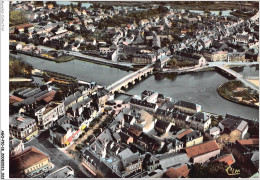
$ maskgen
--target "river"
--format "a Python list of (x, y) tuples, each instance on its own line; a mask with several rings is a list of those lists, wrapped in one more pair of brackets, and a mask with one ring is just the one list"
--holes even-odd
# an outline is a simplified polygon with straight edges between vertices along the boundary
[(80, 80), (86, 81), (89, 82), (94, 81), (101, 85), (106, 86), (110, 85), (111, 84), (122, 77), (130, 73), (126, 71), (125, 71), (115, 68), (103, 65), (96, 64), (85, 61), (78, 60), (76, 59), (68, 62), (60, 63), (55, 63), (55, 62), (42, 59), (29, 56), (23, 54), (19, 54), (17, 55), (13, 55), (18, 58), (20, 58), (26, 62), (30, 64), (35, 68), (37, 69), (46, 70), (50, 71), (57, 72), (75, 77), (76, 77)]
[[(127, 90), (128, 93), (140, 95), (143, 90), (153, 90), (173, 98), (173, 100), (184, 100), (196, 103), (202, 105), (202, 110), (223, 115), (227, 113), (251, 119), (259, 119), (259, 110), (257, 109), (245, 106), (228, 101), (222, 98), (217, 92), (217, 87), (228, 80), (213, 70), (209, 72), (203, 72), (180, 75), (155, 75), (151, 76)], [(106, 86), (118, 80), (124, 76), (130, 73), (119, 69), (78, 60), (62, 63), (57, 63), (21, 54), (18, 56), (25, 61), (33, 65), (33, 67), (44, 70), (49, 70), (73, 76), (86, 81), (96, 81), (98, 84)], [(241, 71), (249, 76), (257, 75), (260, 72), (254, 67), (246, 67)]]

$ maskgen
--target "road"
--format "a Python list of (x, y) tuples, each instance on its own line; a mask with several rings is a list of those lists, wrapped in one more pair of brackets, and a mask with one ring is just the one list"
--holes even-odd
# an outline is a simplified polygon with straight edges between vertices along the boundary
[[(90, 174), (85, 171), (83, 173), (80, 166), (80, 162), (77, 160), (75, 160), (66, 154), (61, 151), (51, 143), (47, 140), (49, 138), (49, 134), (48, 130), (45, 131), (40, 133), (40, 135), (27, 143), (24, 144), (25, 148), (31, 146), (33, 146), (37, 148), (48, 155), (49, 155), (51, 162), (56, 166), (48, 173), (51, 173), (63, 167), (68, 165), (72, 167), (74, 171), (75, 175), (75, 177), (81, 178), (85, 178), (92, 177)], [(48, 175), (46, 174), (42, 174), (37, 177), (42, 177)]]
[(260, 63), (258, 62), (208, 62), (208, 67), (213, 67), (223, 65), (233, 65), (246, 66), (255, 65)]

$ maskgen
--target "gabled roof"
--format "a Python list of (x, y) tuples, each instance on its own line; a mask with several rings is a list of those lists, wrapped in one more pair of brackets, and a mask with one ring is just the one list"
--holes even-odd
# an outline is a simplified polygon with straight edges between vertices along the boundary
[(204, 154), (212, 152), (216, 150), (219, 150), (220, 149), (218, 145), (215, 140), (213, 141), (204, 142), (204, 143), (189, 147), (185, 148), (186, 151), (188, 156), (190, 157), (194, 157)]
[(164, 175), (169, 178), (178, 178), (182, 177), (187, 178), (190, 170), (187, 165), (188, 164), (184, 164), (184, 165), (178, 168), (174, 169), (175, 168), (170, 168), (166, 171)]
[(178, 101), (175, 105), (176, 105), (188, 108), (196, 110), (197, 105), (194, 103), (183, 101), (182, 100)]
[(246, 121), (238, 119), (233, 119), (225, 117), (220, 123), (224, 126), (224, 130), (230, 132), (237, 129), (238, 130), (242, 132), (246, 127), (248, 123)]
[(193, 130), (191, 129), (187, 129), (185, 130), (179, 134), (178, 134), (177, 138), (180, 139), (186, 135), (187, 134), (191, 133)]
[(216, 159), (215, 161), (222, 162), (226, 162), (229, 166), (233, 164), (234, 162), (235, 164), (235, 159), (232, 154), (228, 154), (224, 155)]

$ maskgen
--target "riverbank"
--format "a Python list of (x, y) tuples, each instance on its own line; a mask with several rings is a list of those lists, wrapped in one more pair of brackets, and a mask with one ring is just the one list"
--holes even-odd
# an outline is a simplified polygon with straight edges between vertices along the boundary
[(214, 71), (215, 69), (216, 68), (212, 67), (204, 66), (206, 67), (202, 67), (187, 69), (182, 69), (184, 70), (176, 69), (163, 69), (163, 71), (156, 71), (153, 73), (160, 74), (169, 74), (173, 73), (178, 75), (185, 74), (200, 72)]
[(127, 66), (126, 66), (118, 64), (112, 64), (108, 62), (98, 61), (87, 58), (77, 57), (77, 60), (79, 60), (93, 63), (101, 65), (103, 65), (111, 67), (118, 68), (122, 70), (129, 71), (134, 71), (138, 69), (133, 67)]
[(243, 83), (241, 81), (237, 81), (233, 80), (235, 81), (229, 81), (222, 84), (217, 88), (217, 92), (218, 92), (220, 96), (227, 100), (243, 105), (256, 108), (259, 108), (259, 103), (258, 105), (259, 99), (258, 94), (251, 89), (247, 87), (245, 87)]
[(20, 51), (16, 51), (16, 53), (18, 53), (28, 55), (32, 57), (40, 58), (41, 59), (50, 61), (58, 63), (68, 62), (73, 60), (77, 58), (77, 60), (79, 60), (93, 63), (101, 65), (103, 65), (116, 68), (120, 68), (121, 70), (130, 71), (134, 71), (138, 69), (138, 68), (127, 66), (119, 64), (110, 63), (109, 61), (107, 62), (94, 60), (94, 59), (87, 58), (87, 57), (85, 58), (77, 56), (69, 55), (62, 56), (58, 58), (54, 59), (37, 55), (26, 52)]

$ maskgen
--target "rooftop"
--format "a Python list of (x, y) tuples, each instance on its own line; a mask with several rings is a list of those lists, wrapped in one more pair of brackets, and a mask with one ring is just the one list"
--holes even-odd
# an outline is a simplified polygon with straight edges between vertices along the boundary
[(45, 159), (49, 158), (46, 154), (42, 152), (38, 149), (32, 146), (27, 148), (23, 151), (13, 157), (10, 161), (11, 164), (16, 166), (15, 167), (16, 172), (20, 172), (36, 163), (37, 163)]
[(188, 156), (190, 157), (194, 157), (204, 154), (217, 150), (219, 150), (219, 147), (217, 143), (215, 142), (217, 141), (207, 141), (209, 142), (204, 142), (204, 143), (189, 147), (185, 148), (186, 151)]
[(224, 155), (216, 159), (216, 161), (221, 162), (226, 162), (229, 166), (233, 164), (234, 162), (235, 164), (235, 159), (232, 154), (228, 154)]

